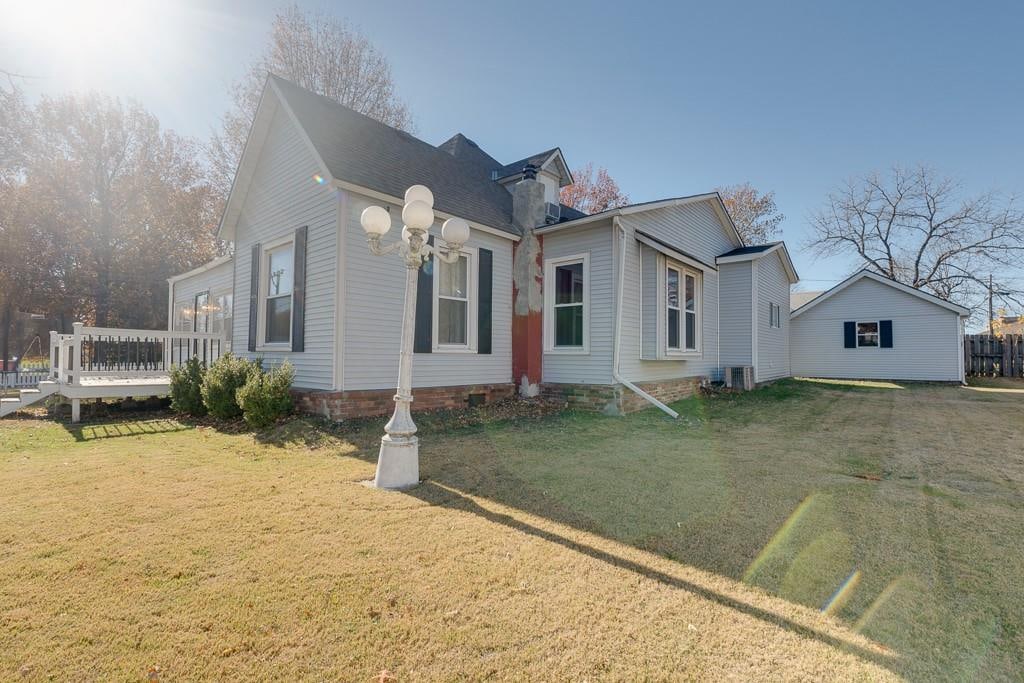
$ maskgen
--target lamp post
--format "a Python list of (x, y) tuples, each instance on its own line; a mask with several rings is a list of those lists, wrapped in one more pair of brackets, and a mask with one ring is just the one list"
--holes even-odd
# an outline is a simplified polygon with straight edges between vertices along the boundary
[(433, 247), (427, 243), (427, 231), (434, 222), (433, 195), (424, 185), (413, 185), (406, 191), (402, 217), (404, 225), (401, 240), (385, 246), (380, 242), (391, 228), (391, 213), (379, 206), (369, 206), (361, 213), (361, 224), (367, 235), (369, 249), (374, 255), (381, 256), (397, 252), (404, 261), (406, 268), (405, 296), (399, 360), (399, 374), (394, 413), (385, 427), (386, 434), (382, 437), (374, 483), (376, 487), (390, 489), (406, 489), (419, 483), (418, 440), (410, 408), (412, 400), (412, 362), (418, 270), (431, 254), (447, 263), (453, 263), (459, 258), (460, 250), (470, 236), (470, 228), (464, 219), (450, 217), (442, 226), (443, 247)]

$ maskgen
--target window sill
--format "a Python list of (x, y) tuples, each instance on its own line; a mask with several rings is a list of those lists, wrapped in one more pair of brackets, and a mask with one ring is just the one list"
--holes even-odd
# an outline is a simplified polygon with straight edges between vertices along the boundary
[(291, 342), (286, 343), (274, 343), (259, 345), (256, 348), (256, 352), (266, 351), (273, 352), (291, 351)]
[(432, 349), (432, 353), (443, 354), (477, 354), (477, 349), (466, 347), (457, 347), (435, 346)]
[(660, 358), (663, 360), (695, 360), (703, 358), (703, 353), (700, 351), (668, 351)]
[(554, 348), (545, 349), (543, 353), (546, 355), (589, 355), (589, 348), (560, 348), (556, 347)]

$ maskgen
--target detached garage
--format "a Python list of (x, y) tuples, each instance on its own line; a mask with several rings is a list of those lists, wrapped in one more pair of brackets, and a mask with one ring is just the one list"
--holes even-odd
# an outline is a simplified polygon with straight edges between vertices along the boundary
[(940, 381), (959, 382), (963, 380), (963, 344), (964, 322), (970, 310), (868, 271), (861, 271), (792, 311), (790, 325), (791, 371), (796, 376), (832, 378)]

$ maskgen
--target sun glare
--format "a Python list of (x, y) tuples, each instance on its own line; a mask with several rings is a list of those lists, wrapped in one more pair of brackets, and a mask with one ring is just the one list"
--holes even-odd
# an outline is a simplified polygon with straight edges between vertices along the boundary
[(158, 18), (156, 2), (146, 1), (115, 2), (111, 0), (73, 0), (66, 2), (34, 2), (30, 0), (6, 3), (5, 18), (11, 27), (49, 52), (67, 59), (92, 61), (105, 55), (121, 52), (122, 48), (142, 44), (153, 37)]

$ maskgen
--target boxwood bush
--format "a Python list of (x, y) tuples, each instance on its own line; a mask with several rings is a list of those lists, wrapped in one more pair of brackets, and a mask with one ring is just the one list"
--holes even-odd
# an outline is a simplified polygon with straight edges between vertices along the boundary
[(242, 416), (242, 411), (237, 398), (237, 393), (246, 383), (251, 375), (259, 370), (259, 366), (249, 360), (235, 356), (229, 352), (216, 360), (207, 371), (202, 386), (202, 400), (209, 414), (219, 419), (229, 420)]
[(170, 381), (171, 407), (175, 412), (195, 416), (202, 416), (206, 414), (206, 408), (203, 401), (202, 388), (205, 373), (205, 369), (198, 359), (192, 358), (183, 366), (175, 366), (170, 369)]
[(292, 365), (286, 361), (282, 365), (267, 372), (258, 367), (249, 377), (246, 383), (237, 393), (238, 402), (242, 410), (245, 422), (256, 429), (269, 426), (281, 417), (290, 413), (293, 406), (290, 390), (294, 375)]

